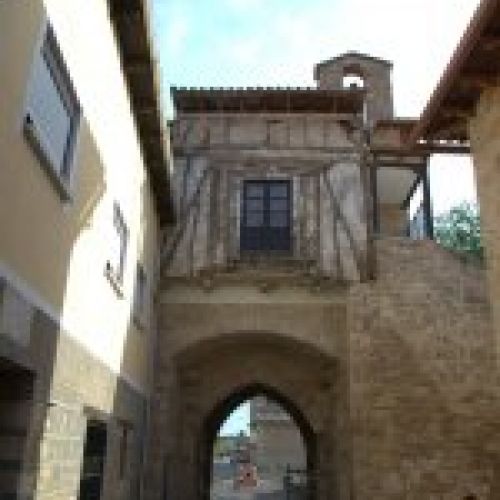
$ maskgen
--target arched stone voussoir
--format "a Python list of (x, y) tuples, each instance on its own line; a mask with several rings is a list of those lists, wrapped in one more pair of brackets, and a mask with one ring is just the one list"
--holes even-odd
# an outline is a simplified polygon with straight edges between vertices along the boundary
[(208, 356), (219, 355), (226, 350), (232, 351), (237, 350), (257, 351), (261, 350), (272, 352), (276, 350), (294, 356), (298, 356), (316, 364), (333, 366), (337, 358), (335, 351), (325, 348), (320, 344), (311, 341), (305, 336), (299, 337), (284, 331), (274, 330), (234, 330), (230, 331), (222, 331), (211, 336), (204, 336), (196, 342), (189, 343), (175, 353), (172, 360), (179, 366), (194, 365)]
[(319, 490), (332, 491), (335, 486), (335, 478), (339, 476), (338, 460), (335, 456), (343, 448), (336, 443), (340, 440), (339, 417), (344, 411), (347, 391), (340, 361), (308, 343), (298, 341), (285, 335), (271, 332), (248, 331), (222, 334), (216, 338), (206, 339), (178, 353), (174, 359), (177, 387), (175, 400), (170, 400), (170, 408), (176, 412), (175, 440), (168, 456), (175, 457), (169, 465), (174, 481), (173, 490), (177, 489), (180, 482), (190, 485), (183, 498), (204, 498), (210, 483), (209, 477), (212, 443), (223, 420), (241, 403), (255, 395), (266, 395), (281, 404), (293, 417), (302, 433), (308, 453), (308, 468), (315, 474), (321, 473), (324, 482), (317, 485), (318, 493), (314, 498), (330, 498)]
[(325, 301), (297, 303), (242, 303), (220, 304), (185, 303), (170, 303), (163, 306), (160, 322), (159, 348), (162, 360), (178, 359), (188, 353), (207, 347), (213, 342), (232, 342), (236, 339), (245, 342), (250, 338), (258, 342), (292, 341), (289, 345), (295, 345), (299, 350), (310, 349), (321, 352), (331, 357), (340, 356), (346, 342), (346, 302)]

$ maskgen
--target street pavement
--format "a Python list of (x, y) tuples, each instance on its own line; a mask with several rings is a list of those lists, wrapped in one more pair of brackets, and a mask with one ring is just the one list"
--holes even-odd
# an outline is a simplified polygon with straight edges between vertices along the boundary
[(222, 480), (215, 483), (212, 489), (211, 500), (286, 500), (286, 496), (282, 488), (282, 485), (275, 481), (267, 480), (259, 480), (256, 487), (242, 487), (235, 489), (233, 480)]

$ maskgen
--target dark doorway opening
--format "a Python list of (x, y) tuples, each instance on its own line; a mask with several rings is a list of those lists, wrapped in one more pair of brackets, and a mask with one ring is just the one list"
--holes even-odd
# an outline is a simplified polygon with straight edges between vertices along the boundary
[[(206, 420), (201, 439), (200, 467), (203, 474), (200, 498), (214, 500), (227, 500), (241, 497), (257, 500), (315, 500), (316, 441), (313, 430), (300, 410), (289, 400), (273, 389), (260, 384), (255, 384), (242, 389), (218, 404), (210, 416)], [(241, 430), (232, 437), (222, 436), (221, 429), (228, 416), (243, 405), (249, 405), (249, 424), (248, 431)]]
[(251, 180), (244, 182), (241, 225), (241, 250), (245, 252), (281, 252), (288, 253), (291, 249), (291, 185), (289, 180)]
[(89, 420), (87, 424), (86, 439), (85, 443), (81, 478), (80, 483), (79, 500), (100, 500), (102, 491), (103, 478), (107, 444), (107, 429), (106, 424), (97, 420)]
[(0, 357), (0, 499), (13, 499), (18, 498), (19, 480), (24, 468), (24, 456), (26, 440), (33, 407), (33, 387), (34, 377), (32, 373)]

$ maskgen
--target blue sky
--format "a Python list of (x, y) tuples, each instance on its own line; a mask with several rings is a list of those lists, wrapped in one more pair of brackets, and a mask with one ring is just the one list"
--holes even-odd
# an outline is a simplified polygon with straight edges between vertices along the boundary
[(359, 50), (392, 60), (394, 64), (394, 76), (396, 108), (399, 115), (414, 115), (419, 113), (475, 8), (479, 0), (228, 0), (152, 0), (155, 39), (161, 65), (164, 88), (172, 84), (190, 86), (313, 85), (312, 72), (313, 64), (348, 50)]
[[(348, 50), (357, 50), (394, 61), (393, 79), (396, 114), (400, 116), (418, 116), (437, 82), (479, 0), (150, 0), (152, 5), (154, 38), (160, 65), (166, 113), (172, 115), (169, 93), (169, 86), (313, 86), (313, 64)], [(463, 199), (473, 200), (475, 196), (473, 173), (469, 159), (449, 157), (432, 159), (431, 180), (435, 213), (443, 212)], [(224, 432), (235, 432), (248, 424), (248, 405), (240, 408), (224, 427)]]
[(238, 434), (240, 430), (248, 431), (248, 427), (250, 419), (250, 407), (249, 402), (245, 402), (239, 406), (231, 413), (223, 424), (219, 432), (220, 435), (233, 435)]
[[(393, 77), (396, 115), (418, 117), (437, 82), (479, 0), (151, 0), (155, 42), (160, 64), (165, 106), (168, 115), (172, 115), (169, 93), (169, 86), (287, 86), (313, 85), (313, 64), (348, 50), (357, 50), (394, 61)], [(431, 178), (435, 212), (441, 213), (463, 199), (473, 200), (476, 194), (470, 160), (446, 157), (432, 159)]]

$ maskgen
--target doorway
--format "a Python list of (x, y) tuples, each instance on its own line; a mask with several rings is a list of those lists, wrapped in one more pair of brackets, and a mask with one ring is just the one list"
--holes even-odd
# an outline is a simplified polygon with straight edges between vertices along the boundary
[(7, 360), (0, 358), (0, 498), (18, 498), (19, 481), (24, 468), (24, 456), (25, 448), (33, 406), (33, 389), (34, 377), (31, 372)]
[(78, 500), (101, 500), (105, 459), (107, 446), (107, 428), (105, 423), (97, 420), (89, 420), (87, 424), (86, 438), (85, 443), (79, 494)]

